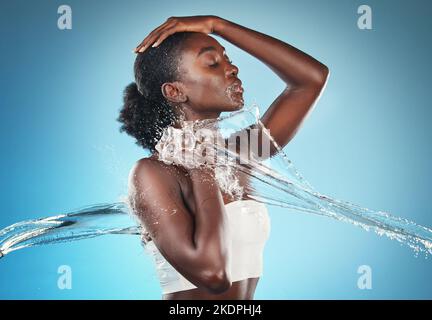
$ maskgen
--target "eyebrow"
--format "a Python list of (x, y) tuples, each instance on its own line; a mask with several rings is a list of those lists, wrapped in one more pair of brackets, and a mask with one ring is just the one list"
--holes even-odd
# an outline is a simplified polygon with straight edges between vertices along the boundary
[[(209, 46), (201, 48), (197, 55), (198, 58), (201, 54), (202, 54), (209, 51), (216, 51), (216, 48), (213, 46)], [(225, 49), (223, 46), (222, 48), (224, 51), (225, 53)]]

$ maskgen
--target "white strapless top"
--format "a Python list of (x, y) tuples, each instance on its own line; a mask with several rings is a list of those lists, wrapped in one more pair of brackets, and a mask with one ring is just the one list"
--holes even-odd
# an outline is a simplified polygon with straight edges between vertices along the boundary
[[(265, 244), (269, 237), (270, 231), (270, 219), (267, 208), (264, 204), (253, 200), (238, 200), (225, 205), (225, 210), (227, 214), (228, 218), (231, 240), (231, 278), (232, 282), (261, 276), (263, 269), (263, 252)], [(149, 241), (144, 247), (153, 255), (156, 268), (163, 294), (192, 289), (197, 287), (180, 274), (172, 265), (168, 263), (159, 251), (153, 241)]]

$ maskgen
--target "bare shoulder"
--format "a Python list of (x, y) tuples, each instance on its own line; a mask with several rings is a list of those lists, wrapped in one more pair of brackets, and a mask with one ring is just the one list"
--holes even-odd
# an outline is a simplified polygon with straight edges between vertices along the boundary
[(166, 164), (156, 159), (146, 158), (137, 161), (132, 168), (129, 175), (129, 200), (134, 214), (138, 217), (145, 228), (161, 249), (165, 247), (165, 242), (169, 243), (172, 239), (167, 235), (176, 235), (180, 239), (179, 233), (187, 235), (191, 233), (193, 223), (189, 212), (183, 201), (183, 194), (179, 179), (181, 179), (182, 172), (178, 167)]
[(135, 204), (140, 204), (141, 206), (145, 206), (149, 205), (149, 201), (153, 202), (157, 197), (160, 201), (163, 195), (169, 196), (173, 201), (173, 199), (177, 200), (182, 198), (186, 188), (185, 189), (186, 172), (177, 166), (166, 164), (155, 158), (142, 158), (136, 162), (130, 170), (128, 182), (129, 194), (129, 199), (134, 200)]
[(130, 184), (138, 186), (137, 184), (152, 184), (162, 179), (167, 186), (173, 184), (178, 184), (181, 177), (181, 172), (176, 166), (168, 165), (156, 159), (152, 158), (142, 158), (135, 163), (131, 169), (129, 175), (129, 182)]

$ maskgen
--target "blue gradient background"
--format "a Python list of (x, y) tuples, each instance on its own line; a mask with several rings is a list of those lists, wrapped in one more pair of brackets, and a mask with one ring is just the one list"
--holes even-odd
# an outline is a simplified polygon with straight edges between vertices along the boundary
[[(59, 214), (85, 205), (115, 201), (127, 191), (127, 174), (134, 162), (147, 154), (135, 145), (132, 138), (118, 131), (117, 117), (124, 87), (132, 80), (133, 49), (146, 35), (169, 17), (208, 14), (216, 15), (280, 39), (300, 49), (326, 64), (332, 71), (327, 87), (316, 107), (301, 129), (285, 150), (298, 169), (320, 192), (373, 209), (384, 210), (432, 227), (430, 203), (431, 109), (430, 101), (431, 3), (426, 1), (217, 1), (71, 1), (2, 1), (0, 7), (1, 57), (0, 61), (1, 149), (1, 205), (0, 228), (22, 220)], [(317, 216), (289, 213), (270, 207), (272, 226), (271, 237), (266, 246), (264, 276), (259, 280), (255, 299), (395, 299), (432, 298), (432, 261), (395, 242), (350, 225)], [(0, 299), (161, 299), (160, 288), (150, 257), (145, 255), (136, 236), (105, 236), (89, 240), (20, 250), (0, 260)], [(263, 63), (220, 38), (215, 36), (227, 49), (228, 56), (239, 66), (247, 104), (256, 100), (263, 112), (284, 88), (284, 83)], [(357, 7), (362, 4), (371, 5), (373, 12), (373, 30), (358, 30), (357, 25)], [(57, 28), (57, 7), (65, 3), (72, 7), (73, 30), (62, 31)], [(364, 263), (372, 268), (372, 290), (357, 289), (357, 268)], [(59, 290), (57, 268), (64, 264), (72, 267), (72, 290)]]

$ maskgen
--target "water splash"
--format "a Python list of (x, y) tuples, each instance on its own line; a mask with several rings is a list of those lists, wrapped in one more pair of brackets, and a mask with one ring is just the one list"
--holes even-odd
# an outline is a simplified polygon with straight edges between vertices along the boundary
[[(317, 192), (295, 167), (259, 120), (259, 108), (254, 105), (218, 118), (195, 122), (185, 122), (182, 130), (177, 131), (172, 128), (166, 130), (157, 148), (160, 160), (169, 163), (180, 163), (186, 167), (207, 165), (215, 169), (216, 177), (222, 190), (237, 198), (246, 196), (260, 202), (296, 211), (324, 216), (355, 225), (397, 241), (408, 246), (418, 253), (432, 254), (432, 230), (403, 218), (394, 216), (387, 212), (371, 210), (345, 201), (335, 199)], [(109, 234), (144, 235), (145, 231), (136, 218), (126, 197), (121, 201), (113, 203), (92, 205), (55, 216), (16, 223), (0, 231), (0, 258), (13, 251), (27, 247), (78, 240)], [(275, 156), (260, 161), (257, 150), (251, 153), (255, 156), (246, 158), (230, 149), (223, 141), (245, 128), (256, 128), (262, 131), (262, 139), (267, 139), (278, 152)], [(243, 188), (238, 184), (238, 173), (249, 177), (250, 184)], [(216, 131), (216, 143), (208, 143), (209, 132)], [(195, 135), (197, 131), (208, 133), (200, 136)], [(188, 150), (193, 153), (180, 153), (179, 150)], [(209, 161), (216, 157), (220, 161)], [(180, 134), (184, 139), (178, 140)]]
[(118, 234), (141, 235), (141, 228), (129, 213), (130, 212), (128, 202), (121, 202), (93, 205), (80, 208), (69, 213), (38, 219), (19, 222), (0, 230), (0, 258), (11, 252), (24, 248), (46, 244), (66, 242), (83, 239), (91, 238), (107, 234)]

